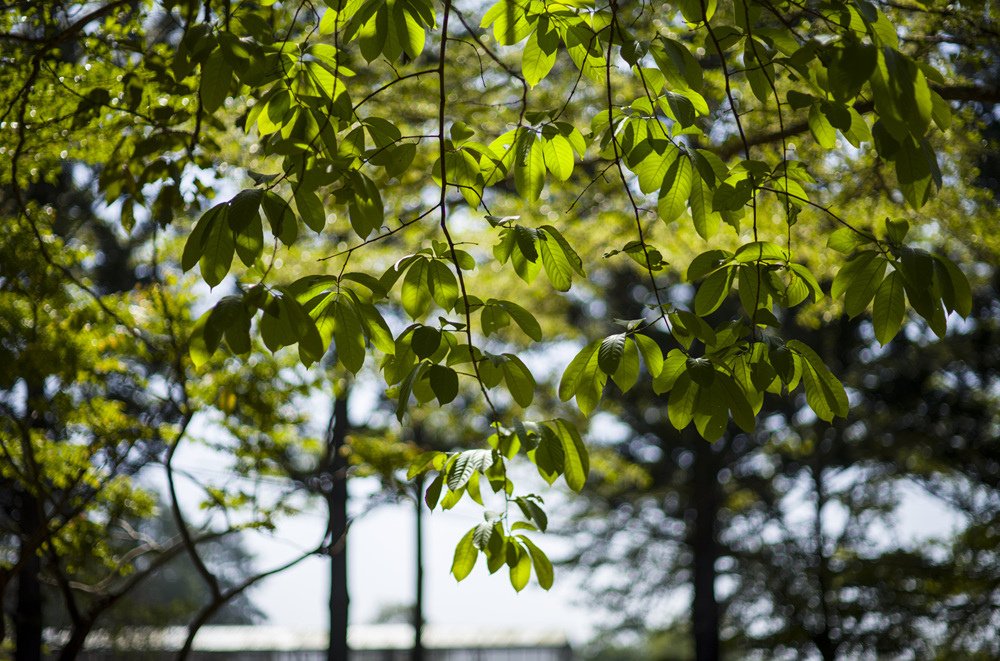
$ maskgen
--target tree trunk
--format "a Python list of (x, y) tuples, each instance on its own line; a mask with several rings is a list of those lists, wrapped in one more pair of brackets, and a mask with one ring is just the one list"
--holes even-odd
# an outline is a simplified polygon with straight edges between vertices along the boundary
[(423, 495), (424, 480), (422, 476), (418, 476), (414, 484), (415, 492), (415, 594), (413, 613), (414, 643), (411, 656), (411, 661), (424, 661), (425, 657), (423, 642), (424, 613), (423, 574)]
[(720, 657), (720, 614), (715, 592), (716, 572), (716, 563), (719, 553), (716, 531), (716, 523), (719, 507), (719, 489), (717, 478), (716, 460), (711, 444), (694, 438), (694, 450), (693, 477), (691, 493), (695, 514), (690, 546), (693, 558), (693, 584), (692, 627), (694, 636), (696, 661), (718, 661)]
[(42, 594), (40, 577), (41, 569), (41, 560), (35, 547), (28, 542), (36, 535), (41, 522), (38, 513), (39, 503), (35, 497), (23, 491), (20, 495), (20, 517), (21, 537), (19, 551), (24, 562), (17, 573), (17, 584), (18, 588), (15, 613), (13, 618), (15, 635), (15, 661), (42, 661)]
[(59, 661), (71, 661), (77, 657), (83, 651), (86, 639), (92, 629), (94, 624), (93, 620), (88, 620), (77, 624), (72, 627), (68, 641), (62, 648), (59, 655)]
[(812, 473), (816, 495), (813, 525), (813, 534), (815, 539), (816, 571), (817, 588), (822, 616), (822, 625), (813, 637), (814, 642), (824, 661), (834, 661), (837, 657), (836, 651), (837, 647), (831, 636), (831, 616), (828, 599), (829, 595), (829, 567), (824, 548), (825, 538), (822, 526), (822, 511), (827, 500), (823, 481), (822, 448), (817, 455), (816, 464), (813, 468)]
[(341, 453), (348, 431), (347, 406), (347, 393), (345, 392), (334, 399), (332, 418), (328, 430), (328, 465), (329, 489), (326, 493), (331, 550), (330, 555), (329, 639), (327, 661), (348, 661), (348, 622), (349, 600), (347, 577), (346, 533), (347, 529), (347, 502), (346, 461)]

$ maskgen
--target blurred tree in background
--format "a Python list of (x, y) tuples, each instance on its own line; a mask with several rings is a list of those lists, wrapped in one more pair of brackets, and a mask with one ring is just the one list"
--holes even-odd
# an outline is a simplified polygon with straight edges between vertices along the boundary
[[(18, 660), (40, 658), (46, 582), (70, 619), (69, 659), (118, 601), (183, 553), (207, 590), (190, 614), (186, 655), (197, 629), (282, 566), (232, 578), (219, 573), (204, 546), (240, 529), (269, 531), (305, 491), (327, 499), (327, 535), (295, 559), (334, 552), (346, 532), (347, 451), (393, 480), (400, 457), (410, 460), (429, 507), (451, 508), (468, 495), (487, 515), (458, 542), (452, 572), (461, 581), (484, 554), (490, 573), (505, 569), (515, 589), (553, 583), (552, 565), (530, 536), (548, 525), (539, 495), (518, 491), (507, 464), (528, 460), (546, 481), (584, 489), (591, 461), (579, 429), (596, 412), (597, 473), (587, 492), (581, 564), (624, 572), (607, 586), (611, 607), (639, 627), (650, 612), (666, 630), (648, 648), (713, 660), (731, 648), (733, 655), (994, 654), (996, 585), (989, 563), (996, 534), (994, 379), (996, 225), (995, 152), (985, 141), (996, 135), (997, 9), (991, 4), (683, 0), (677, 3), (505, 0), (490, 4), (395, 0), (9, 2), (1, 15), (0, 303), (0, 591)], [(457, 412), (444, 446), (412, 458), (412, 448), (362, 433), (350, 445), (341, 370), (358, 375), (367, 361), (380, 371), (408, 440), (433, 407)], [(959, 529), (932, 547), (907, 545), (891, 535), (905, 484), (958, 512)], [(169, 546), (108, 535), (154, 513), (155, 500), (139, 474), (158, 466), (166, 476), (166, 504), (176, 529)], [(176, 467), (176, 454), (203, 446), (231, 460), (222, 482)], [(331, 660), (346, 656), (346, 587), (333, 576)], [(309, 415), (318, 396), (334, 404), (325, 438)]]
[[(950, 202), (925, 209), (938, 223), (921, 240), (975, 262), (974, 304), (968, 321), (939, 339), (923, 324), (911, 320), (896, 338), (880, 348), (870, 319), (817, 325), (815, 310), (784, 319), (784, 333), (817, 348), (847, 384), (852, 406), (849, 418), (828, 425), (802, 408), (802, 401), (771, 402), (756, 432), (747, 435), (731, 425), (723, 439), (709, 447), (662, 424), (668, 412), (652, 397), (618, 396), (612, 414), (626, 429), (612, 428), (604, 464), (604, 478), (593, 482), (588, 505), (581, 509), (581, 551), (574, 561), (598, 576), (596, 591), (615, 623), (649, 636), (644, 659), (696, 658), (695, 649), (661, 642), (693, 632), (699, 658), (843, 658), (916, 655), (920, 658), (996, 658), (1000, 580), (995, 557), (1000, 526), (1000, 460), (996, 347), (1000, 310), (996, 224), (998, 216), (996, 83), (1000, 40), (995, 8), (979, 4), (936, 6), (897, 3), (892, 5), (910, 28), (904, 39), (912, 51), (943, 58), (971, 83), (962, 128), (945, 148), (943, 161), (971, 185), (959, 187)], [(829, 191), (849, 214), (868, 214), (894, 195), (879, 173), (859, 164), (839, 169), (857, 173), (856, 188)], [(616, 315), (628, 318), (635, 311), (620, 306), (636, 299), (628, 275), (616, 274), (606, 302)], [(594, 658), (620, 658), (612, 639), (596, 646)]]

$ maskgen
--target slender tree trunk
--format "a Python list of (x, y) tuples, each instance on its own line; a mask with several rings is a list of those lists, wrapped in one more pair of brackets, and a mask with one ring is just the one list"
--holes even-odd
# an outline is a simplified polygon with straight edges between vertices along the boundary
[(70, 637), (59, 653), (59, 661), (71, 661), (77, 658), (79, 654), (83, 652), (85, 641), (90, 632), (93, 628), (94, 622), (92, 619), (76, 624), (71, 630)]
[(41, 569), (41, 560), (35, 548), (26, 541), (33, 537), (41, 524), (38, 514), (39, 503), (35, 497), (23, 491), (20, 495), (21, 540), (19, 551), (24, 562), (17, 573), (17, 581), (18, 589), (14, 617), (15, 643), (15, 661), (42, 661), (42, 594), (40, 577)]
[(831, 636), (831, 614), (828, 600), (829, 596), (829, 571), (828, 560), (825, 554), (825, 538), (822, 526), (822, 511), (827, 500), (823, 480), (823, 473), (822, 448), (820, 448), (816, 463), (812, 471), (812, 475), (816, 494), (816, 502), (813, 523), (814, 527), (815, 551), (817, 564), (816, 569), (817, 587), (822, 617), (822, 624), (819, 630), (813, 635), (814, 642), (824, 661), (834, 661), (837, 657), (836, 651), (837, 647)]
[(693, 481), (691, 495), (694, 502), (695, 517), (691, 537), (691, 550), (693, 557), (693, 584), (692, 627), (694, 636), (696, 661), (718, 661), (720, 657), (720, 614), (715, 592), (716, 572), (716, 563), (719, 553), (716, 531), (719, 502), (716, 461), (711, 445), (698, 439), (694, 439)]
[(415, 556), (415, 598), (413, 612), (414, 644), (411, 656), (411, 661), (425, 661), (423, 638), (424, 617), (423, 568), (423, 495), (424, 481), (423, 476), (419, 476), (414, 483), (415, 493)]
[(330, 571), (329, 628), (328, 661), (348, 661), (348, 625), (349, 597), (347, 581), (347, 550), (345, 537), (347, 529), (347, 502), (346, 461), (341, 453), (348, 431), (347, 406), (347, 393), (343, 392), (334, 401), (331, 423), (328, 429), (329, 469), (330, 486), (326, 495), (328, 510), (331, 546)]

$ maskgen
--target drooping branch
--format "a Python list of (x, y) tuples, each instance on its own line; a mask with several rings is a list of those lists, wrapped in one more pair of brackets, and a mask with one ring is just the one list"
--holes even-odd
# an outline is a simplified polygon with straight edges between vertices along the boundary
[[(783, 129), (758, 133), (751, 133), (746, 136), (746, 143), (736, 135), (723, 143), (716, 151), (720, 158), (727, 160), (737, 155), (745, 149), (745, 145), (752, 147), (776, 143), (782, 140), (803, 134), (809, 131), (808, 121), (803, 120), (787, 124)], [(949, 101), (977, 103), (990, 106), (1000, 105), (1000, 86), (965, 85), (931, 86), (944, 100)], [(852, 106), (860, 114), (866, 114), (874, 111), (874, 103), (870, 101), (859, 101)]]

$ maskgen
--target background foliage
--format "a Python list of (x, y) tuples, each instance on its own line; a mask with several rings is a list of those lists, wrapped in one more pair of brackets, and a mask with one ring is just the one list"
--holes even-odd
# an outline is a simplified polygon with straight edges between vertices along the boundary
[[(115, 577), (133, 566), (100, 538), (111, 523), (153, 514), (153, 501), (132, 478), (149, 465), (165, 466), (178, 552), (188, 553), (211, 598), (192, 621), (191, 632), (267, 572), (224, 586), (197, 549), (224, 529), (269, 528), (296, 488), (328, 495), (323, 479), (345, 476), (344, 435), (316, 439), (296, 402), (368, 368), (380, 373), (401, 425), (421, 422), (428, 408), (461, 406), (470, 431), (457, 450), (426, 452), (410, 461), (409, 477), (427, 474), (426, 505), (448, 509), (467, 497), (484, 507), (484, 520), (458, 542), (451, 571), (461, 581), (483, 555), (491, 573), (505, 567), (514, 588), (553, 584), (553, 568), (538, 542), (549, 523), (542, 496), (512, 482), (509, 462), (528, 460), (546, 482), (584, 491), (593, 464), (610, 471), (619, 458), (587, 451), (585, 418), (606, 413), (631, 429), (623, 454), (641, 464), (676, 461), (668, 473), (624, 468), (627, 501), (666, 488), (661, 514), (695, 522), (675, 535), (692, 553), (656, 561), (659, 572), (690, 559), (696, 654), (717, 657), (723, 620), (716, 591), (717, 561), (734, 558), (731, 602), (794, 610), (732, 625), (749, 648), (792, 649), (796, 629), (825, 657), (886, 645), (913, 646), (919, 625), (861, 634), (833, 580), (870, 572), (854, 537), (824, 542), (825, 531), (782, 535), (792, 596), (777, 599), (753, 579), (774, 546), (731, 548), (723, 524), (763, 531), (792, 486), (809, 479), (818, 522), (827, 501), (837, 500), (851, 518), (892, 511), (874, 485), (856, 503), (833, 477), (903, 472), (932, 493), (948, 492), (967, 461), (981, 462), (987, 485), (998, 472), (968, 429), (957, 436), (974, 449), (946, 471), (918, 463), (914, 444), (879, 443), (893, 424), (892, 371), (908, 347), (948, 347), (990, 326), (978, 285), (992, 274), (996, 209), (981, 138), (994, 132), (996, 22), (993, 7), (745, 0), (655, 6), (629, 2), (503, 0), (488, 6), (419, 0), (202, 3), (189, 1), (16, 3), (3, 14), (3, 214), (3, 418), (5, 549), (0, 586), (19, 585), (12, 618), (19, 642), (41, 635), (37, 585), (44, 576), (60, 585), (79, 643), (104, 610), (77, 605), (76, 558), (95, 554)], [(284, 481), (279, 497), (240, 487), (206, 489), (207, 528), (189, 525), (178, 502), (172, 459), (181, 443), (200, 436), (199, 419), (213, 420), (228, 432), (208, 441), (235, 454), (242, 475)], [(917, 394), (922, 400), (969, 372), (944, 364)], [(963, 534), (982, 551), (994, 523), (981, 511)], [(407, 450), (379, 452), (359, 441), (357, 458), (377, 464), (407, 459)], [(331, 503), (328, 537), (316, 552), (334, 553), (344, 536)], [(819, 584), (795, 587), (796, 566), (816, 569)], [(952, 562), (911, 554), (905, 562), (961, 567), (957, 547)], [(914, 605), (903, 620), (933, 617)], [(723, 470), (750, 481), (728, 487)]]

